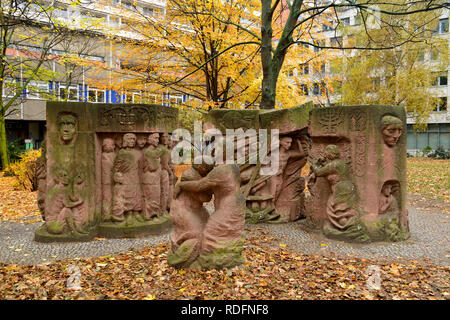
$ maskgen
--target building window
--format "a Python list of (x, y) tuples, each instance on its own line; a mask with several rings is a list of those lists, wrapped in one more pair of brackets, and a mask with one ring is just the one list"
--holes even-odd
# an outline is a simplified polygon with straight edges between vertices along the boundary
[(447, 86), (448, 84), (448, 79), (446, 75), (442, 75), (438, 77), (438, 81), (437, 82), (439, 86)]
[(438, 75), (434, 77), (432, 82), (432, 86), (447, 86), (448, 84), (448, 79), (447, 75)]
[(305, 64), (301, 64), (300, 67), (301, 74), (305, 75), (309, 74), (309, 67), (308, 63), (303, 63)]
[(436, 32), (440, 34), (443, 34), (448, 32), (449, 30), (449, 19), (447, 18), (443, 18), (445, 19), (440, 19), (438, 24)]
[(436, 104), (436, 109), (435, 107), (434, 111), (447, 111), (447, 97), (439, 97)]
[(146, 15), (155, 15), (156, 13), (154, 8), (148, 7), (143, 7), (143, 14)]
[(342, 44), (342, 37), (333, 37), (331, 38), (330, 39), (330, 45), (334, 47), (340, 47)]
[(106, 91), (97, 89), (91, 88), (89, 88), (88, 91), (88, 100), (89, 102), (98, 103), (104, 103), (105, 101), (105, 92)]
[(349, 26), (350, 24), (350, 17), (346, 17), (348, 18), (342, 18), (341, 21), (344, 26)]
[(69, 89), (68, 89), (64, 86), (60, 86), (59, 89), (59, 96), (60, 100), (67, 101), (78, 101), (78, 89), (75, 87), (69, 87)]
[(314, 83), (313, 86), (313, 95), (317, 96), (318, 95), (320, 94), (320, 87), (319, 83)]
[(307, 84), (301, 84), (301, 88), (302, 92), (301, 94), (307, 96), (309, 95), (309, 88)]
[(44, 100), (48, 99), (49, 95), (49, 88), (48, 83), (43, 83), (32, 81), (28, 84), (27, 89), (27, 98), (32, 99), (40, 99)]

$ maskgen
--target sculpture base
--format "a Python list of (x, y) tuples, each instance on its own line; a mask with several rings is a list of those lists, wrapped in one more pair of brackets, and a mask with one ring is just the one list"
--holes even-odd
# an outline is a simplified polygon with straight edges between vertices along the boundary
[(45, 222), (35, 231), (34, 241), (39, 242), (47, 243), (54, 242), (85, 242), (92, 241), (97, 235), (97, 231), (94, 227), (89, 233), (84, 234), (78, 233), (73, 233), (53, 234), (48, 232)]
[(98, 232), (98, 236), (109, 238), (137, 238), (164, 233), (170, 230), (172, 226), (172, 223), (169, 215), (165, 214), (151, 220), (143, 222), (139, 222), (135, 221), (131, 224), (124, 222), (120, 223), (116, 222), (104, 222), (99, 225)]
[(268, 222), (279, 217), (279, 214), (274, 210), (276, 209), (272, 206), (264, 209), (260, 211), (253, 211), (247, 208), (246, 210), (246, 214), (245, 219), (246, 223), (255, 224)]

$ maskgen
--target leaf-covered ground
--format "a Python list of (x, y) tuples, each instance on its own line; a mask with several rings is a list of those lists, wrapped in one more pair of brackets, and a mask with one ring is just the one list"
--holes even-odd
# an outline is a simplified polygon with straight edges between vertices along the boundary
[[(11, 264), (0, 264), (0, 299), (436, 299), (449, 299), (449, 288), (450, 268), (411, 260), (407, 262), (390, 262), (357, 258), (338, 258), (332, 255), (307, 255), (288, 250), (286, 245), (275, 239), (268, 233), (258, 228), (247, 231), (246, 247), (244, 253), (246, 264), (231, 270), (215, 271), (175, 270), (167, 265), (166, 256), (170, 246), (165, 243), (104, 257), (62, 260), (39, 265), (22, 266)], [(408, 191), (449, 203), (449, 161), (426, 159), (408, 159)], [(36, 193), (13, 190), (11, 177), (0, 177), (0, 221), (6, 220), (22, 222), (41, 220), (36, 203)], [(80, 272), (81, 291), (67, 288), (67, 280), (76, 278), (76, 267)], [(382, 287), (378, 290), (368, 287), (368, 281), (375, 280), (378, 269)]]
[(13, 187), (15, 179), (14, 177), (4, 177), (2, 173), (0, 173), (0, 222), (5, 221), (35, 223), (33, 222), (42, 221), (37, 204), (37, 192), (32, 192), (21, 190), (17, 190)]
[[(338, 259), (332, 256), (312, 255), (304, 255), (286, 249), (286, 246), (268, 235), (256, 230), (248, 233), (244, 252), (246, 264), (229, 270), (215, 271), (176, 270), (167, 265), (166, 256), (169, 248), (168, 244), (162, 244), (116, 255), (87, 259), (74, 259), (33, 266), (0, 265), (0, 299), (227, 299), (234, 299), (449, 299), (449, 284), (450, 268), (420, 264), (415, 261), (410, 261), (406, 264), (381, 262), (355, 258)], [(67, 289), (67, 279), (75, 279), (75, 268), (70, 266), (75, 266), (79, 269), (81, 290)], [(380, 289), (369, 289), (368, 282), (376, 283), (373, 272), (374, 268), (380, 268)]]
[(431, 198), (440, 200), (445, 202), (450, 203), (450, 160), (441, 160), (429, 158), (407, 158), (407, 172), (408, 192), (422, 195)]

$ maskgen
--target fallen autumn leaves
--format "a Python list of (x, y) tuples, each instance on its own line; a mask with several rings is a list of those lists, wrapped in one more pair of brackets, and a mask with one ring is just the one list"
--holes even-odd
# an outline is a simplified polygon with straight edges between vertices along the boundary
[[(355, 258), (338, 259), (331, 256), (305, 255), (291, 251), (282, 246), (275, 247), (275, 239), (257, 231), (249, 231), (244, 253), (246, 264), (230, 270), (197, 271), (193, 270), (176, 270), (168, 266), (166, 259), (169, 244), (161, 244), (116, 255), (85, 259), (72, 259), (33, 266), (0, 265), (0, 299), (418, 299), (445, 299), (449, 297), (448, 279), (450, 269), (446, 267), (420, 264), (415, 261), (410, 261), (406, 264), (382, 262)], [(372, 265), (380, 266), (381, 290), (371, 290), (367, 287), (368, 269)], [(71, 290), (66, 287), (67, 280), (71, 275), (69, 266), (78, 266), (81, 276), (81, 290)]]

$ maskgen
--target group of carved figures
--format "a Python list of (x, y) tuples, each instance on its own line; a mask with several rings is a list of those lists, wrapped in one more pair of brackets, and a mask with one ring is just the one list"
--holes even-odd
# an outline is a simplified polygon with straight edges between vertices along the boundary
[[(155, 132), (144, 134), (124, 133), (121, 139), (116, 135), (104, 136), (101, 140), (101, 156), (100, 160), (101, 176), (101, 221), (127, 225), (145, 222), (169, 212), (174, 186), (177, 179), (174, 173), (174, 167), (171, 161), (171, 134)], [(78, 132), (78, 120), (75, 115), (67, 112), (63, 112), (58, 115), (57, 126), (58, 143), (53, 143), (51, 160), (47, 163), (46, 150), (44, 146), (42, 156), (37, 162), (38, 196), (38, 205), (43, 218), (46, 222), (46, 231), (51, 234), (70, 234), (75, 236), (88, 234), (95, 224), (88, 208), (89, 189), (86, 189), (86, 168), (79, 164), (84, 162), (75, 160), (75, 151)]]
[[(307, 184), (311, 197), (326, 201), (326, 220), (322, 223), (325, 235), (358, 234), (353, 228), (361, 229), (358, 185), (355, 180), (354, 159), (343, 154), (342, 146), (337, 143), (326, 143), (329, 136), (325, 135), (320, 145), (321, 155), (311, 156), (311, 140), (306, 133), (307, 128), (302, 128), (281, 136), (279, 140), (278, 168), (273, 175), (262, 175), (260, 169), (265, 167), (258, 160), (257, 164), (215, 164), (213, 159), (204, 157), (183, 173), (178, 184), (171, 158), (172, 140), (167, 132), (127, 133), (100, 133), (96, 135), (99, 148), (95, 162), (101, 176), (101, 187), (96, 191), (101, 191), (101, 222), (127, 226), (143, 224), (169, 213), (174, 228), (170, 238), (172, 246), (168, 256), (168, 263), (175, 267), (222, 268), (242, 264), (243, 237), (245, 220), (252, 222), (289, 222), (307, 214), (304, 191)], [(89, 181), (85, 169), (72, 159), (77, 155), (74, 150), (78, 132), (78, 118), (72, 114), (63, 112), (58, 116), (57, 129), (59, 143), (52, 142), (53, 154), (47, 162), (45, 152), (37, 165), (39, 191), (38, 203), (46, 224), (47, 232), (53, 234), (69, 233), (82, 235), (88, 233), (89, 225), (93, 225), (88, 208), (86, 183), (97, 185), (97, 181)], [(376, 219), (386, 222), (394, 240), (401, 239), (397, 230), (390, 225), (391, 221), (406, 220), (399, 204), (400, 183), (392, 172), (398, 153), (393, 151), (403, 133), (404, 122), (395, 116), (385, 115), (381, 120), (381, 133), (376, 134), (382, 138), (381, 166), (389, 167), (384, 172), (382, 188), (378, 191)], [(327, 184), (328, 193), (315, 194), (318, 179)], [(302, 177), (301, 171), (308, 161), (310, 166), (310, 176)], [(204, 205), (214, 199), (214, 212), (210, 213)], [(335, 134), (329, 127), (325, 127), (327, 135)], [(269, 148), (268, 155), (274, 151)]]
[(121, 148), (115, 153), (116, 143), (114, 139), (109, 137), (103, 138), (102, 144), (101, 167), (102, 197), (102, 221), (125, 222), (129, 224), (136, 222), (144, 222), (169, 212), (174, 186), (177, 179), (175, 175), (170, 153), (171, 147), (171, 139), (168, 133), (161, 133), (154, 132), (138, 138), (135, 133), (127, 133), (123, 135)]
[(293, 134), (281, 136), (279, 142), (278, 165), (278, 169), (274, 175), (260, 175), (262, 165), (258, 164), (256, 166), (246, 165), (241, 166), (241, 176), (242, 190), (247, 202), (247, 220), (250, 222), (267, 222), (276, 223), (293, 221), (299, 218), (304, 212), (304, 196), (303, 192), (305, 185), (305, 180), (301, 175), (301, 171), (307, 161), (308, 151), (308, 141), (306, 135)]

